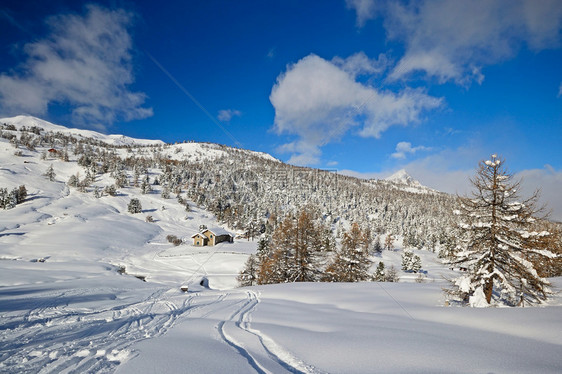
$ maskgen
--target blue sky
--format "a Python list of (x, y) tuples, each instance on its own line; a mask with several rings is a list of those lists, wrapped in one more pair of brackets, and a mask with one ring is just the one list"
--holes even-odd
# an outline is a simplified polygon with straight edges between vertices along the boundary
[(546, 199), (556, 212), (562, 211), (558, 190), (562, 180), (562, 2), (554, 0), (436, 1), (397, 2), (364, 0), (204, 1), (105, 1), (100, 2), (54, 1), (4, 1), (0, 14), (0, 117), (28, 113), (60, 124), (171, 142), (187, 140), (208, 141), (267, 152), (285, 161), (367, 177), (383, 177), (403, 168), (426, 185), (449, 192), (466, 192), (466, 177), (473, 174), (478, 162), (493, 153), (504, 155), (511, 170), (524, 178), (527, 190), (541, 186)]

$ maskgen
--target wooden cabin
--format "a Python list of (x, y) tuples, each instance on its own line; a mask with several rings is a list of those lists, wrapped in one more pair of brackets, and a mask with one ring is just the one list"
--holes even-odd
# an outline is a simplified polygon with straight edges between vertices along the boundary
[(225, 230), (221, 228), (205, 228), (204, 230), (191, 236), (194, 246), (213, 246), (221, 242), (227, 241), (228, 242), (233, 242), (233, 237), (230, 233)]

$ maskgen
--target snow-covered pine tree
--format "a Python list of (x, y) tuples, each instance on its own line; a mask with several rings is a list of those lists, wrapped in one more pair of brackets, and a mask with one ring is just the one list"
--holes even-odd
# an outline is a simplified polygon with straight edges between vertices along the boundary
[(44, 175), (50, 181), (55, 181), (56, 174), (54, 170), (52, 163), (47, 170)]
[(252, 286), (257, 284), (259, 264), (258, 256), (254, 255), (250, 255), (247, 260), (244, 268), (237, 277), (237, 281), (241, 287)]
[(467, 273), (453, 280), (452, 293), (458, 295), (472, 306), (489, 306), (493, 301), (510, 305), (521, 305), (525, 302), (530, 303), (539, 303), (546, 299), (549, 294), (549, 282), (538, 275), (533, 265), (528, 259), (530, 255), (537, 257), (554, 257), (553, 253), (545, 248), (542, 243), (549, 233), (545, 231), (539, 232), (532, 230), (536, 222), (535, 216), (541, 211), (537, 207), (538, 194), (536, 192), (529, 198), (521, 201), (518, 195), (519, 182), (514, 182), (513, 177), (504, 166), (504, 160), (493, 154), (490, 160), (480, 162), (476, 175), (471, 181), (475, 190), (470, 197), (459, 197), (459, 206), (455, 213), (459, 216), (460, 222), (459, 227), (464, 232), (461, 238), (461, 246), (451, 262), (467, 269)]
[(128, 212), (132, 213), (133, 214), (142, 212), (142, 206), (140, 200), (136, 198), (131, 198), (131, 199), (128, 205)]
[(374, 281), (380, 282), (384, 282), (385, 280), (385, 267), (384, 262), (380, 261), (378, 264), (373, 277)]
[(372, 252), (374, 255), (379, 254), (381, 253), (383, 249), (382, 245), (380, 241), (380, 237), (381, 236), (377, 235), (374, 241)]
[(372, 263), (369, 257), (370, 233), (363, 231), (357, 223), (354, 223), (349, 231), (343, 234), (342, 245), (341, 249), (336, 252), (334, 260), (326, 269), (326, 280), (338, 282), (352, 282), (365, 281), (372, 278), (368, 271)]
[(409, 272), (412, 272), (417, 273), (422, 267), (421, 262), (421, 258), (417, 255), (412, 252), (414, 251), (407, 250), (403, 252), (402, 259), (402, 270)]

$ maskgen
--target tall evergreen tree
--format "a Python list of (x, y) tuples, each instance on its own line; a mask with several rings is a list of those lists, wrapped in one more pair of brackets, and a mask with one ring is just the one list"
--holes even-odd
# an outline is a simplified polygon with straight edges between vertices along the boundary
[(471, 197), (459, 197), (459, 207), (455, 212), (460, 218), (460, 228), (464, 233), (461, 238), (461, 247), (451, 262), (468, 269), (466, 274), (454, 280), (453, 292), (459, 295), (472, 306), (486, 306), (494, 301), (512, 305), (527, 303), (538, 303), (546, 299), (549, 293), (549, 281), (539, 276), (529, 259), (531, 255), (535, 257), (555, 257), (552, 252), (544, 248), (544, 239), (550, 235), (547, 231), (538, 232), (532, 229), (536, 222), (536, 215), (541, 211), (537, 207), (537, 192), (527, 199), (521, 200), (518, 195), (519, 182), (513, 182), (513, 175), (508, 172), (504, 165), (504, 160), (493, 154), (490, 160), (480, 162), (476, 175), (471, 181), (474, 189)]

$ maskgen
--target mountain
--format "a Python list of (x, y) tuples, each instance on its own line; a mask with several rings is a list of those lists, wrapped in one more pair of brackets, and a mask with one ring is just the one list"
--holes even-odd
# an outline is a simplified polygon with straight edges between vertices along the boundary
[[(372, 372), (374, 367), (383, 372), (453, 371), (461, 365), (477, 371), (518, 371), (559, 372), (558, 348), (562, 299), (556, 296), (546, 308), (526, 308), (515, 315), (498, 308), (482, 311), (443, 307), (445, 280), (458, 273), (443, 265), (437, 255), (454, 244), (451, 226), (453, 197), (436, 192), (421, 195), (390, 181), (370, 181), (282, 163), (267, 154), (215, 144), (190, 142), (173, 144), (67, 128), (32, 117), (0, 118), (0, 279), (0, 372), (184, 372), (186, 367), (197, 373), (294, 372)], [(282, 219), (293, 217), (304, 209), (313, 209), (338, 244), (353, 222), (370, 231), (382, 242), (391, 235), (396, 239), (391, 249), (371, 254), (371, 273), (380, 262), (396, 269), (400, 283), (296, 283), (238, 288), (236, 277), (257, 248), (259, 238), (268, 238)], [(222, 228), (236, 236), (233, 243), (224, 242), (214, 247), (195, 247), (191, 238), (202, 226)], [(405, 248), (412, 249), (421, 258), (422, 272), (416, 274), (399, 269)], [(128, 208), (134, 198), (142, 204), (141, 213), (131, 213)], [(426, 362), (436, 351), (441, 353), (438, 361)], [(372, 352), (386, 352), (383, 362)], [(523, 319), (527, 328), (519, 329)]]
[(408, 186), (421, 187), (422, 187), (421, 183), (416, 180), (409, 175), (406, 171), (405, 169), (401, 169), (388, 177), (384, 180), (398, 184), (403, 184)]

